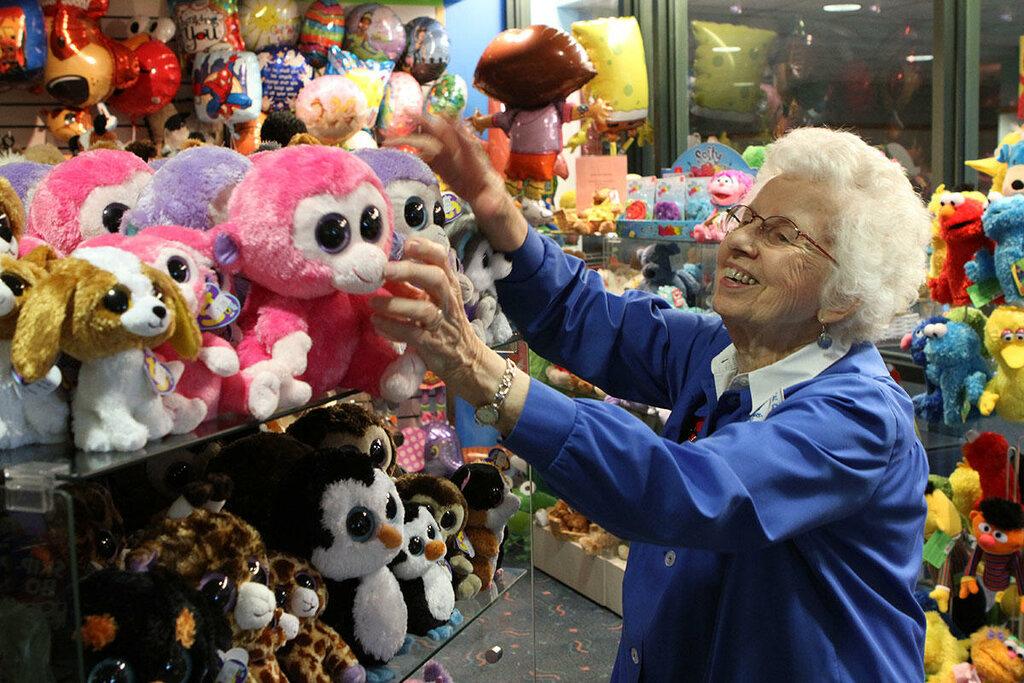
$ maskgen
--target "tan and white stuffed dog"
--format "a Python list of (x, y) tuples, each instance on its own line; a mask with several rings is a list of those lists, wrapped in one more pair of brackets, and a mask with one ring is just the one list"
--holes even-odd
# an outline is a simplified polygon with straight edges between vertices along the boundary
[(12, 340), (21, 308), (31, 290), (41, 284), (47, 277), (46, 264), (53, 254), (49, 247), (41, 246), (20, 260), (8, 255), (0, 255), (0, 448), (12, 448), (35, 443), (54, 443), (63, 441), (67, 435), (68, 421), (68, 406), (62, 393), (56, 390), (61, 380), (60, 370), (52, 366), (44, 380), (29, 386), (19, 385), (12, 372), (11, 355)]
[(0, 254), (9, 254), (16, 257), (18, 253), (18, 243), (24, 231), (25, 223), (25, 212), (22, 204), (12, 184), (5, 178), (0, 175)]
[(13, 340), (12, 355), (14, 370), (28, 383), (39, 380), (51, 369), (61, 351), (82, 362), (71, 406), (75, 444), (85, 451), (132, 451), (171, 432), (189, 432), (198, 425), (177, 425), (161, 399), (161, 393), (172, 389), (176, 378), (168, 367), (159, 363), (148, 350), (168, 340), (183, 358), (195, 358), (200, 346), (200, 331), (177, 287), (168, 276), (141, 262), (135, 255), (112, 247), (85, 247), (52, 264), (49, 278), (31, 291), (23, 306)]

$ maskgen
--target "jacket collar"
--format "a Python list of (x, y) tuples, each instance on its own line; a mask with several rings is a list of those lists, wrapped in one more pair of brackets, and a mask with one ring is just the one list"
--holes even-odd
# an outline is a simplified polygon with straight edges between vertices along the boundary
[(822, 349), (815, 343), (810, 343), (784, 358), (772, 364), (753, 371), (737, 378), (736, 348), (732, 343), (711, 360), (711, 369), (714, 380), (716, 397), (720, 397), (734, 383), (750, 386), (751, 402), (750, 418), (754, 421), (763, 420), (785, 397), (784, 389), (813, 379), (850, 352), (850, 346), (836, 342), (828, 349)]

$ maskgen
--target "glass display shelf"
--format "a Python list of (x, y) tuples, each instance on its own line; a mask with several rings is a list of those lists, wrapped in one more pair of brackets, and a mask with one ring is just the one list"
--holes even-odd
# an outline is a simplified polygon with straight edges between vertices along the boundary
[(442, 641), (436, 641), (426, 637), (415, 637), (408, 650), (395, 658), (386, 667), (396, 675), (396, 681), (405, 680), (417, 672), (442, 650), (457, 640), (461, 632), (479, 617), (496, 604), (509, 589), (521, 580), (528, 576), (528, 569), (521, 567), (503, 567), (498, 577), (496, 577), (489, 589), (481, 592), (473, 598), (456, 602), (456, 607), (462, 614), (464, 619), (449, 638)]
[[(263, 422), (246, 415), (224, 414), (204, 423), (191, 433), (168, 436), (148, 443), (144, 448), (131, 452), (112, 452), (100, 453), (84, 452), (75, 448), (72, 442), (56, 444), (39, 444), (13, 449), (0, 450), (0, 468), (5, 472), (5, 479), (10, 480), (27, 471), (45, 469), (55, 480), (78, 480), (95, 478), (175, 450), (194, 447), (218, 439), (240, 435), (248, 430), (254, 430)], [(355, 390), (337, 390), (324, 393), (298, 408), (279, 410), (265, 421), (269, 421), (357, 394)]]

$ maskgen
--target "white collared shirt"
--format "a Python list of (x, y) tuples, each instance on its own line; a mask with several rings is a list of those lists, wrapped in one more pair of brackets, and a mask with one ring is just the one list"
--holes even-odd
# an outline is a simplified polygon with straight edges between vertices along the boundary
[(785, 399), (784, 389), (813, 378), (847, 354), (851, 346), (835, 341), (829, 349), (822, 349), (813, 341), (788, 356), (769, 365), (744, 374), (737, 375), (736, 347), (730, 344), (711, 361), (711, 369), (715, 382), (716, 395), (720, 398), (727, 389), (748, 386), (751, 394), (751, 405), (750, 420), (755, 421), (764, 420), (772, 410)]

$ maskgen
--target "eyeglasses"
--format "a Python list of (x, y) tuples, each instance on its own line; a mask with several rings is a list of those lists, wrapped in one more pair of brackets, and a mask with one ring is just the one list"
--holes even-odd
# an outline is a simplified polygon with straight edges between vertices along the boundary
[(758, 233), (762, 241), (769, 246), (776, 247), (795, 245), (801, 238), (805, 240), (834, 264), (838, 265), (833, 256), (812, 238), (798, 228), (792, 220), (783, 216), (776, 216), (762, 217), (748, 206), (739, 204), (731, 208), (727, 213), (722, 227), (727, 234), (737, 229), (749, 226), (759, 222)]

